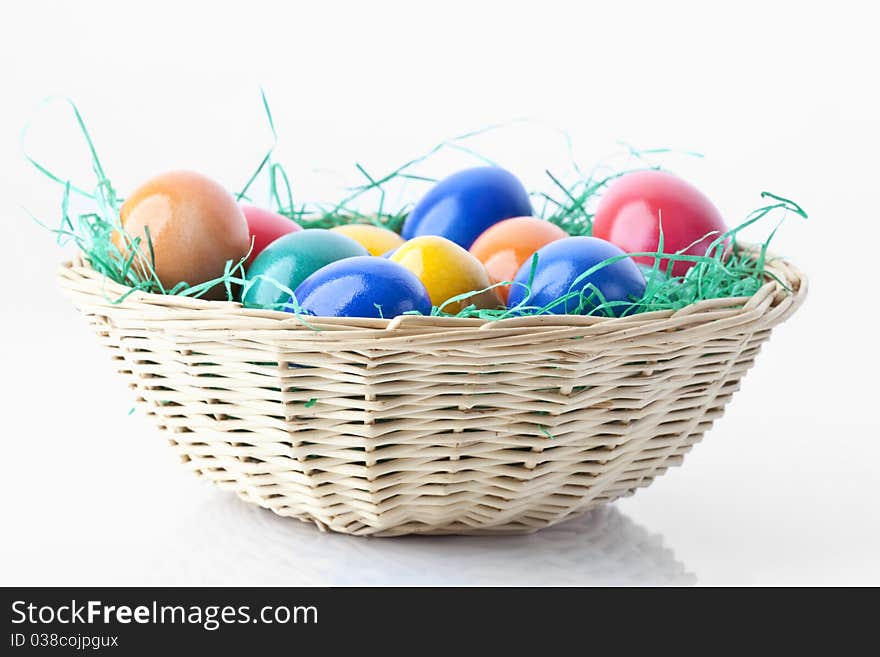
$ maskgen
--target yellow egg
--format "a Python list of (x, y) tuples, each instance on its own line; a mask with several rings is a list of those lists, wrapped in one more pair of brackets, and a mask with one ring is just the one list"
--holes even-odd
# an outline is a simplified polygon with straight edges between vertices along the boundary
[[(448, 299), (464, 293), (482, 290), (490, 286), (489, 276), (483, 264), (467, 251), (455, 243), (439, 236), (420, 236), (407, 241), (390, 256), (391, 260), (400, 264), (414, 273), (424, 284), (434, 306), (442, 306)], [(473, 304), (480, 308), (495, 308), (501, 304), (493, 289), (460, 301), (443, 306), (444, 311), (454, 315), (464, 307)]]
[(375, 225), (359, 224), (348, 224), (334, 227), (330, 230), (341, 233), (356, 241), (366, 248), (371, 255), (380, 256), (387, 252), (400, 246), (404, 241), (402, 237), (390, 230)]

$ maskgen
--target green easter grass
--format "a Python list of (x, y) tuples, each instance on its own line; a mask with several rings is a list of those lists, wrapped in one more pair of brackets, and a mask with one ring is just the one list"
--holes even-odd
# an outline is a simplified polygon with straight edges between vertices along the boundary
[[(519, 306), (509, 309), (479, 309), (471, 305), (452, 315), (443, 309), (454, 302), (464, 301), (483, 290), (457, 296), (432, 309), (432, 316), (475, 318), (488, 320), (542, 314), (562, 303), (576, 314), (600, 315), (629, 314), (662, 310), (675, 310), (706, 299), (752, 296), (772, 275), (766, 271), (767, 249), (782, 221), (769, 231), (756, 256), (740, 247), (737, 238), (742, 230), (771, 216), (791, 214), (806, 218), (804, 210), (791, 200), (764, 191), (760, 196), (769, 203), (753, 211), (742, 223), (722, 234), (702, 236), (715, 238), (704, 256), (663, 253), (662, 216), (658, 250), (634, 255), (655, 257), (653, 269), (645, 276), (648, 282), (643, 297), (626, 302), (609, 302), (591, 285), (581, 288), (579, 284), (596, 271), (626, 256), (609, 258), (581, 275), (566, 294), (544, 307), (527, 306), (528, 294)], [(234, 288), (240, 285), (245, 293), (255, 281), (247, 279), (244, 261), (226, 263), (224, 274), (217, 279), (193, 284), (182, 282), (169, 289), (162, 285), (155, 273), (153, 249), (148, 230), (144, 238), (128, 236), (119, 223), (119, 209), (123, 202), (105, 172), (81, 114), (73, 102), (68, 101), (87, 146), (96, 183), (91, 191), (78, 186), (42, 165), (25, 152), (26, 159), (47, 178), (63, 187), (60, 224), (56, 229), (32, 217), (55, 234), (59, 245), (74, 242), (93, 269), (130, 290), (111, 302), (122, 303), (133, 291), (199, 297), (218, 284), (224, 286), (228, 300), (235, 300)], [(442, 142), (425, 153), (380, 176), (371, 175), (361, 164), (354, 164), (366, 182), (349, 190), (348, 194), (336, 203), (295, 202), (291, 182), (283, 166), (272, 158), (278, 134), (264, 93), (261, 98), (274, 141), (256, 170), (236, 196), (237, 200), (251, 200), (247, 193), (261, 176), (266, 176), (273, 208), (306, 228), (327, 228), (350, 223), (368, 223), (400, 232), (410, 206), (389, 207), (387, 188), (391, 182), (414, 181), (431, 184), (435, 180), (414, 174), (414, 168), (442, 150), (463, 151), (485, 162), (490, 161), (467, 146), (468, 139), (497, 127), (476, 131)], [(548, 190), (531, 192), (536, 214), (572, 235), (591, 235), (593, 218), (587, 206), (612, 180), (628, 171), (602, 176), (583, 173), (576, 163), (571, 163), (577, 179), (566, 184), (548, 170)], [(84, 197), (92, 207), (90, 211), (73, 216), (69, 210), (72, 195)], [(694, 263), (684, 277), (674, 277), (666, 274), (680, 260)], [(293, 292), (278, 281), (269, 280), (293, 299), (286, 309), (300, 315)], [(111, 237), (118, 232), (123, 237), (124, 249), (118, 248)], [(376, 198), (368, 212), (361, 209), (366, 198)], [(631, 153), (637, 156), (666, 152), (662, 149)], [(532, 274), (537, 263), (537, 254), (532, 261)], [(517, 284), (507, 281), (491, 287)]]

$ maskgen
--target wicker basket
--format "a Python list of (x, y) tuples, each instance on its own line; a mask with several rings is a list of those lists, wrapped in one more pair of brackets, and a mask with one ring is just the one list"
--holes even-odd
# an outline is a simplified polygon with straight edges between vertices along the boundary
[(495, 321), (406, 316), (389, 320), (318, 318), (310, 329), (288, 313), (244, 309), (235, 303), (136, 293), (117, 306), (110, 301), (126, 291), (78, 261), (61, 267), (60, 283), (94, 327), (147, 409), (188, 468), (245, 499), (283, 515), (311, 521), (323, 529), (361, 535), (444, 534), (533, 531), (631, 493), (675, 465), (719, 417), (774, 326), (793, 314), (806, 295), (806, 279), (789, 263), (776, 259), (768, 269), (793, 292), (771, 279), (753, 297), (704, 301), (676, 312), (655, 312), (614, 319), (576, 316), (543, 316)]

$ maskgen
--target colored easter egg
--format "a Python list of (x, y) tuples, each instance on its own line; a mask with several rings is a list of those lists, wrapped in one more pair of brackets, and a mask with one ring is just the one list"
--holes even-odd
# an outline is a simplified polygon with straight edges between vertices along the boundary
[(279, 309), (289, 298), (289, 292), (280, 288), (275, 282), (293, 291), (310, 275), (326, 265), (344, 258), (369, 255), (367, 250), (357, 242), (342, 234), (322, 229), (306, 229), (284, 235), (274, 241), (262, 251), (247, 271), (250, 287), (245, 291), (243, 301), (246, 306)]
[(301, 230), (301, 226), (287, 217), (267, 209), (249, 205), (242, 205), (241, 208), (247, 221), (250, 236), (253, 241), (252, 249), (245, 266), (250, 266), (258, 255), (271, 243), (283, 235)]
[[(523, 264), (527, 260), (540, 248), (551, 242), (568, 237), (566, 232), (554, 224), (535, 217), (524, 216), (507, 219), (499, 222), (490, 227), (479, 236), (470, 248), (470, 252), (484, 264), (493, 283), (512, 280)], [(509, 292), (509, 286), (499, 286), (496, 290), (501, 299), (506, 302)]]
[(466, 249), (470, 248), (475, 239), (493, 224), (508, 218), (531, 215), (533, 211), (528, 194), (522, 184), (513, 174), (499, 167), (486, 166), (467, 169), (456, 173), (440, 181), (419, 200), (404, 222), (402, 234), (405, 239), (428, 235), (445, 237)]
[(495, 308), (501, 304), (494, 290), (487, 290), (463, 300), (444, 305), (446, 301), (460, 294), (484, 290), (491, 285), (488, 275), (483, 264), (467, 251), (450, 240), (437, 236), (420, 236), (407, 241), (390, 256), (390, 261), (398, 263), (416, 275), (425, 286), (432, 302), (436, 306), (443, 306), (444, 311), (454, 315), (464, 307), (473, 304), (480, 308)]
[(415, 311), (428, 316), (432, 309), (432, 304), (424, 285), (412, 272), (399, 264), (385, 259), (368, 256), (361, 256), (337, 261), (327, 265), (306, 278), (295, 290), (296, 299), (304, 313), (317, 316), (336, 317), (392, 318), (410, 311)]
[[(603, 309), (607, 315), (622, 315), (629, 309), (629, 303), (642, 297), (646, 287), (645, 278), (632, 258), (625, 257), (583, 276), (587, 272), (607, 259), (626, 255), (619, 247), (599, 238), (583, 236), (577, 236), (554, 241), (538, 250), (530, 294), (527, 286), (532, 270), (532, 259), (525, 262), (514, 279), (517, 284), (511, 287), (507, 307), (512, 309), (524, 302), (528, 307), (546, 308), (545, 312), (555, 314), (587, 314), (603, 301), (593, 291), (598, 290), (606, 302), (621, 302), (625, 305)], [(581, 294), (563, 301), (553, 302), (572, 292), (581, 292)]]
[[(219, 184), (206, 176), (190, 171), (172, 171), (154, 177), (133, 192), (120, 208), (120, 222), (125, 232), (132, 240), (140, 236), (141, 241), (135, 266), (147, 277), (151, 263), (162, 286), (169, 290), (182, 281), (194, 285), (222, 277), (227, 261), (237, 262), (245, 256), (250, 246), (247, 223), (241, 210), (232, 195)], [(129, 252), (132, 243), (117, 231), (113, 236), (113, 242), (125, 255)], [(217, 284), (203, 296), (210, 299), (225, 298), (225, 287)], [(147, 231), (152, 248), (148, 244)]]
[[(609, 240), (627, 252), (654, 252), (658, 250), (662, 217), (664, 253), (672, 254), (683, 250), (684, 254), (702, 256), (714, 240), (728, 230), (719, 211), (705, 195), (689, 183), (667, 172), (655, 170), (628, 173), (615, 180), (603, 194), (597, 207), (593, 225), (593, 236)], [(672, 276), (683, 276), (695, 263), (680, 260), (673, 263)], [(636, 261), (652, 265), (656, 258), (637, 255)], [(662, 260), (664, 271), (669, 261)]]
[(363, 224), (345, 224), (330, 229), (353, 239), (366, 248), (371, 255), (380, 256), (398, 246), (404, 242), (403, 238), (395, 232), (379, 226)]

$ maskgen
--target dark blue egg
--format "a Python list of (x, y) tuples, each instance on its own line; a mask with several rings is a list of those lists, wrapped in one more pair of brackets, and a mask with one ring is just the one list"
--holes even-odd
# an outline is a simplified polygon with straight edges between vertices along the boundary
[(468, 169), (456, 173), (438, 182), (416, 205), (407, 217), (401, 232), (404, 239), (427, 235), (441, 236), (469, 249), (478, 236), (491, 226), (505, 219), (532, 215), (533, 211), (528, 194), (520, 181), (511, 173), (499, 167), (488, 166)]
[[(607, 259), (625, 254), (621, 249), (607, 241), (595, 237), (580, 236), (565, 238), (548, 244), (537, 251), (538, 259), (529, 297), (527, 287), (532, 267), (531, 257), (519, 270), (510, 289), (508, 308), (513, 309), (525, 300), (527, 307), (548, 308), (545, 312), (555, 314), (587, 314), (602, 303), (594, 288), (600, 292), (605, 301), (623, 303), (603, 309), (605, 314), (619, 316), (632, 309), (631, 302), (641, 298), (646, 288), (645, 277), (634, 261), (627, 257), (604, 266), (582, 278), (583, 274)], [(556, 300), (571, 292), (583, 293), (553, 304)]]
[(401, 265), (386, 259), (369, 256), (359, 256), (337, 261), (323, 267), (304, 280), (294, 292), (299, 305), (306, 314), (327, 317), (392, 318), (409, 311), (417, 311), (425, 315), (431, 314), (432, 305), (426, 288), (416, 276)]

